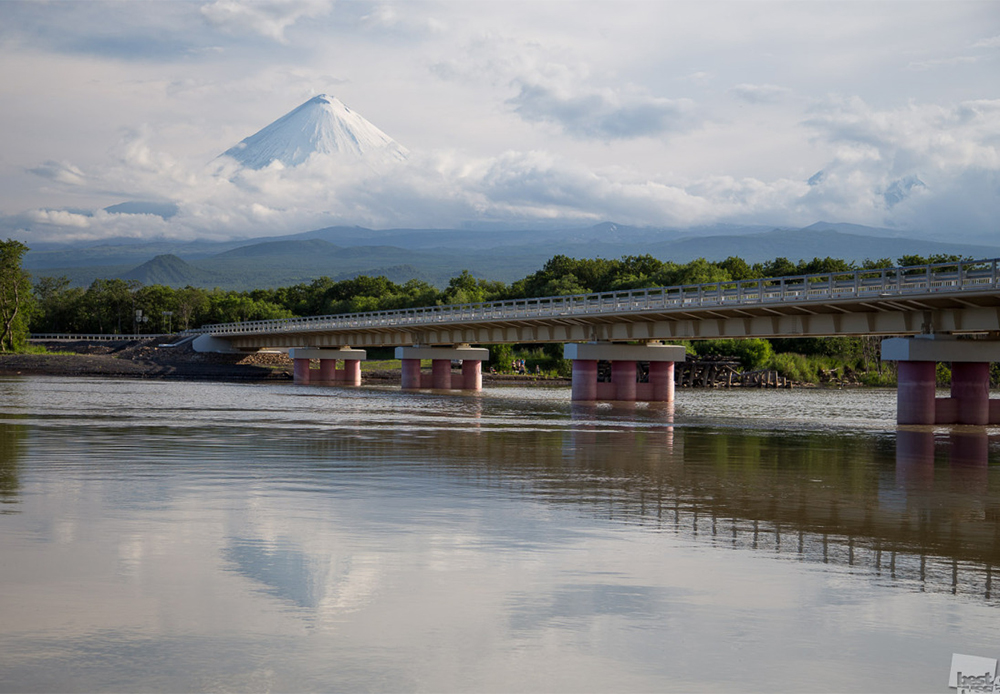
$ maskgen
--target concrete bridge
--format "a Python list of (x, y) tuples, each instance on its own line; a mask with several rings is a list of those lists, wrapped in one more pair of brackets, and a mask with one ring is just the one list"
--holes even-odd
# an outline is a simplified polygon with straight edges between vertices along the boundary
[[(565, 356), (573, 361), (573, 400), (673, 400), (673, 363), (684, 360), (684, 349), (661, 341), (764, 337), (901, 336), (883, 343), (883, 359), (901, 362), (899, 423), (1000, 423), (1000, 403), (988, 403), (988, 363), (1000, 360), (1000, 259), (772, 278), (398, 310), (211, 325), (200, 328), (195, 348), (255, 351), (264, 348), (291, 348), (297, 380), (360, 384), (360, 361), (365, 358), (363, 347), (397, 347), (397, 357), (403, 359), (403, 388), (481, 389), (481, 364), (488, 352), (470, 345), (498, 343), (565, 343)], [(951, 362), (956, 377), (950, 399), (934, 399), (933, 376), (936, 362)], [(611, 384), (597, 382), (597, 361), (612, 362)], [(649, 381), (637, 383), (637, 363), (649, 362)], [(451, 361), (463, 362), (462, 377), (451, 375)], [(432, 372), (420, 373), (420, 359), (432, 359)], [(309, 369), (309, 360), (319, 360), (321, 369)]]

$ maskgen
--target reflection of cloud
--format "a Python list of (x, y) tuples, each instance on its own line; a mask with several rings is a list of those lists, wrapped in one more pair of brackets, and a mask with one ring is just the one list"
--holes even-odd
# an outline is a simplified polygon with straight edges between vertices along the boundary
[(512, 628), (519, 631), (546, 628), (554, 622), (565, 624), (569, 622), (590, 621), (601, 616), (639, 620), (657, 618), (661, 615), (672, 612), (672, 606), (667, 604), (672, 599), (680, 603), (690, 592), (681, 588), (671, 591), (662, 587), (609, 584), (563, 585), (550, 593), (537, 596), (521, 596), (515, 598), (511, 611)]

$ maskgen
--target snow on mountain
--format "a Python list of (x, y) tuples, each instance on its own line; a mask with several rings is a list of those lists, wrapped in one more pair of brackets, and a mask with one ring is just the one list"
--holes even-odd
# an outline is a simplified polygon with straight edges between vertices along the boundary
[(225, 152), (223, 156), (230, 156), (247, 168), (260, 169), (276, 161), (290, 167), (299, 165), (315, 153), (353, 158), (372, 163), (407, 159), (408, 151), (360, 115), (351, 110), (338, 99), (324, 94), (311, 99)]

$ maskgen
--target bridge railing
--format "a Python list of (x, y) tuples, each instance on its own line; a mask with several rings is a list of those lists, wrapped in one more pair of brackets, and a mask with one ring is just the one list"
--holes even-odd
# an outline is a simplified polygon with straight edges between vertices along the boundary
[(74, 341), (97, 342), (101, 341), (108, 342), (126, 342), (141, 341), (169, 337), (174, 334), (102, 334), (80, 333), (31, 333), (28, 341), (39, 342)]
[(500, 322), (507, 320), (663, 310), (678, 310), (727, 306), (777, 305), (791, 303), (971, 291), (1000, 287), (999, 259), (943, 263), (919, 266), (869, 269), (773, 278), (717, 281), (711, 283), (573, 295), (508, 300), (470, 304), (459, 304), (351, 314), (342, 314), (209, 325), (185, 332), (224, 335), (391, 328), (477, 321)]

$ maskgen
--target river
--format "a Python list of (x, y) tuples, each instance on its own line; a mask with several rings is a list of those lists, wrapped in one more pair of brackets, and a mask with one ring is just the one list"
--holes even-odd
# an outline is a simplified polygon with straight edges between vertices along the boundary
[(0, 691), (947, 691), (952, 653), (1000, 658), (1000, 608), (993, 573), (1000, 560), (1000, 440), (972, 428), (896, 429), (892, 390), (678, 391), (676, 405), (584, 406), (570, 404), (567, 389), (495, 388), (476, 395), (405, 393), (392, 389), (6, 376), (0, 387)]

